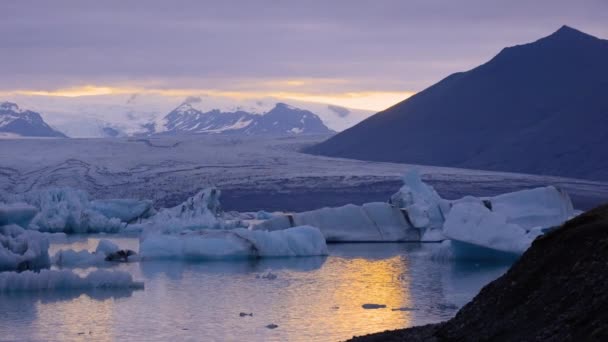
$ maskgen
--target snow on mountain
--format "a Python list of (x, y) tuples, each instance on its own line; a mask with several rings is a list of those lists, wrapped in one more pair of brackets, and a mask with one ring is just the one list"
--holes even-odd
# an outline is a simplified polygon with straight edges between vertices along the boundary
[(187, 100), (164, 117), (163, 125), (159, 127), (154, 126), (154, 133), (171, 134), (221, 134), (270, 135), (319, 134), (328, 134), (334, 132), (322, 123), (322, 121), (317, 115), (309, 111), (301, 109), (282, 103), (276, 103), (272, 109), (262, 114), (253, 113), (243, 110), (225, 112), (215, 109), (205, 112), (195, 107), (196, 101)]
[(7, 136), (50, 137), (66, 137), (64, 134), (52, 128), (44, 121), (39, 113), (33, 111), (21, 109), (17, 104), (10, 102), (2, 102), (0, 105), (0, 133)]
[[(273, 109), (276, 103), (287, 102), (296, 107), (315, 113), (328, 128), (335, 131), (341, 131), (363, 120), (372, 114), (371, 111), (348, 108), (327, 104), (269, 97), (250, 99), (237, 99), (225, 96), (216, 96), (204, 95), (188, 97), (185, 102), (183, 97), (154, 94), (114, 94), (112, 95), (103, 95), (68, 97), (33, 95), (11, 95), (10, 100), (42, 113), (45, 121), (71, 137), (98, 137), (129, 136), (163, 131), (166, 123), (165, 116), (174, 109), (178, 103), (188, 103), (195, 109), (204, 113), (215, 110), (226, 113), (246, 112), (250, 114), (263, 114)], [(230, 126), (221, 122), (230, 118), (223, 117), (217, 124), (223, 127)]]

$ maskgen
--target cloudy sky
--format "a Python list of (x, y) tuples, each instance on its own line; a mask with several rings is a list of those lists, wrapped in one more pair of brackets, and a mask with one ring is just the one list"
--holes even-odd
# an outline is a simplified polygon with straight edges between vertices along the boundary
[(382, 109), (413, 93), (421, 90), (453, 72), (467, 70), (490, 59), (503, 47), (532, 41), (549, 34), (565, 24), (603, 38), (608, 38), (608, 0), (537, 0), (533, 1), (443, 0), (386, 0), (364, 1), (355, 0), (293, 1), (266, 0), (246, 1), (109, 1), (49, 1), (5, 0), (0, 2), (0, 93), (42, 94), (55, 96), (145, 92), (176, 95), (202, 93), (239, 97), (278, 96), (340, 104), (356, 108)]

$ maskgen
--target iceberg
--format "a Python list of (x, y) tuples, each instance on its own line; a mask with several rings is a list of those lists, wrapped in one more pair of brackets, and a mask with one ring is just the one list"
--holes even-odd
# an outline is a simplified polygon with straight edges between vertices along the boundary
[(140, 255), (142, 260), (151, 259), (207, 260), (257, 258), (272, 257), (321, 256), (329, 254), (324, 237), (316, 227), (302, 226), (272, 232), (264, 231), (256, 231), (240, 228), (228, 230), (202, 230), (178, 235), (160, 234), (150, 234), (144, 237), (140, 244)]
[(78, 275), (72, 271), (66, 270), (42, 270), (39, 272), (25, 271), (20, 273), (16, 272), (4, 272), (0, 273), (0, 293), (8, 293), (28, 291), (30, 292), (37, 291), (78, 290), (107, 289), (143, 289), (144, 286), (142, 282), (134, 281), (130, 274), (122, 271), (95, 270), (84, 277)]
[[(456, 203), (451, 209), (443, 228), (443, 234), (452, 241), (452, 247), (455, 253), (462, 252), (455, 258), (466, 258), (466, 254), (462, 253), (466, 251), (467, 247), (471, 247), (472, 255), (478, 255), (479, 248), (486, 248), (505, 253), (517, 255), (521, 254), (528, 248), (535, 237), (535, 234), (531, 234), (521, 226), (513, 223), (509, 223), (507, 217), (502, 213), (492, 211), (480, 202), (470, 201), (464, 202)], [(480, 247), (473, 252), (474, 247)]]
[(15, 196), (15, 200), (24, 202), (34, 207), (38, 210), (37, 214), (33, 217), (27, 228), (45, 232), (88, 233), (106, 232), (111, 233), (118, 232), (126, 225), (117, 218), (108, 218), (91, 208), (87, 195), (84, 191), (68, 188), (49, 188), (51, 189), (38, 190)]
[(26, 203), (13, 203), (9, 204), (0, 204), (0, 226), (12, 224), (16, 224), (23, 227), (26, 227), (38, 212), (37, 208)]
[(21, 271), (25, 270), (46, 268), (50, 266), (50, 260), (48, 252), (49, 242), (46, 236), (38, 232), (25, 230), (17, 225), (8, 225), (0, 227), (0, 271), (15, 270)]
[(417, 172), (407, 172), (403, 178), (404, 184), (391, 198), (388, 203), (367, 203), (360, 206), (351, 204), (334, 208), (324, 208), (305, 212), (274, 216), (253, 226), (252, 229), (275, 231), (301, 225), (309, 225), (319, 228), (328, 242), (432, 241), (440, 242), (449, 238), (453, 243), (447, 244), (450, 248), (468, 252), (472, 255), (480, 255), (491, 250), (499, 254), (504, 253), (518, 255), (527, 249), (533, 240), (549, 228), (560, 224), (575, 215), (570, 198), (566, 193), (552, 186), (514, 192), (491, 197), (478, 198), (469, 196), (456, 200), (443, 200), (432, 187), (422, 182)]
[(276, 216), (255, 226), (254, 230), (264, 230), (275, 231), (292, 227), (304, 225), (316, 227), (320, 229), (327, 242), (368, 242), (391, 241), (420, 241), (419, 231), (411, 226), (401, 210), (387, 203), (375, 202), (359, 206), (351, 204), (335, 208), (326, 208), (283, 216)]
[(205, 229), (218, 229), (231, 228), (230, 223), (221, 219), (221, 207), (219, 202), (219, 198), (221, 194), (220, 190), (212, 187), (202, 190), (179, 205), (172, 208), (165, 208), (161, 209), (154, 215), (138, 224), (128, 226), (127, 231), (136, 232), (159, 233), (178, 233), (184, 231), (193, 231)]
[(96, 249), (93, 253), (86, 250), (80, 250), (78, 251), (70, 249), (64, 250), (59, 250), (52, 258), (52, 263), (60, 267), (86, 268), (96, 266), (110, 266), (117, 262), (122, 262), (135, 261), (139, 260), (135, 252), (128, 250), (120, 250), (117, 245), (108, 240), (104, 239), (100, 240)]
[(123, 222), (129, 223), (133, 223), (151, 216), (155, 214), (152, 201), (150, 200), (124, 199), (108, 199), (104, 200), (94, 200), (90, 202), (91, 209), (102, 214), (104, 216), (109, 219), (116, 218)]

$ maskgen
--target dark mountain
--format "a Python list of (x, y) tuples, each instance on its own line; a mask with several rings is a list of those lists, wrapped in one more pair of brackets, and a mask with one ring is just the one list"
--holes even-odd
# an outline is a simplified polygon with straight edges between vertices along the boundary
[(398, 162), (554, 175), (594, 179), (608, 179), (608, 161), (606, 150), (608, 143), (608, 42), (565, 26), (554, 33), (533, 43), (506, 48), (490, 61), (470, 71), (454, 74), (410, 98), (307, 150), (311, 153), (367, 160)]
[(217, 110), (212, 110), (208, 112), (203, 112), (195, 108), (191, 104), (186, 102), (165, 116), (165, 129), (161, 134), (230, 134), (253, 135), (282, 135), (305, 134), (328, 134), (334, 132), (325, 126), (318, 116), (309, 111), (303, 110), (278, 102), (273, 109), (264, 114), (255, 114), (244, 111), (224, 112)]
[(20, 109), (17, 104), (9, 102), (2, 102), (0, 105), (0, 133), (8, 133), (15, 134), (19, 136), (38, 137), (66, 137), (64, 134), (50, 127), (42, 118), (39, 113), (28, 110)]

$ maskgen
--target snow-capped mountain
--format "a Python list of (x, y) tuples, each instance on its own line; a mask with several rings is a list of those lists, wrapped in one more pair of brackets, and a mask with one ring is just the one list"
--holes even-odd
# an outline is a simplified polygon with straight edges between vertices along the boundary
[[(106, 137), (148, 134), (163, 130), (166, 122), (165, 117), (180, 103), (189, 103), (195, 109), (203, 113), (217, 110), (223, 113), (246, 112), (250, 114), (264, 114), (272, 110), (276, 104), (286, 102), (293, 106), (310, 111), (317, 115), (328, 128), (338, 132), (350, 127), (371, 115), (372, 111), (342, 107), (330, 104), (271, 97), (266, 97), (247, 99), (238, 99), (229, 97), (203, 94), (188, 97), (185, 102), (183, 96), (175, 96), (142, 93), (144, 94), (120, 94), (67, 97), (36, 95), (12, 95), (7, 99), (35, 111), (40, 112), (47, 123), (70, 137)], [(223, 121), (228, 119), (222, 116)]]
[(282, 135), (305, 134), (328, 134), (333, 132), (322, 121), (317, 115), (309, 111), (301, 109), (282, 103), (277, 103), (271, 110), (262, 114), (252, 113), (244, 110), (230, 111), (226, 112), (216, 109), (205, 112), (196, 108), (192, 102), (186, 101), (166, 115), (160, 127), (149, 125), (150, 131), (146, 134), (232, 134), (255, 135)]
[(2, 102), (0, 105), (0, 133), (7, 134), (11, 136), (40, 137), (66, 137), (64, 134), (52, 128), (44, 121), (39, 113), (33, 111), (21, 109), (17, 104), (10, 102)]

